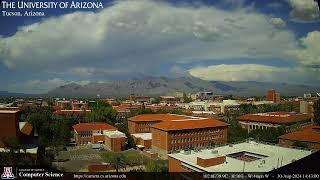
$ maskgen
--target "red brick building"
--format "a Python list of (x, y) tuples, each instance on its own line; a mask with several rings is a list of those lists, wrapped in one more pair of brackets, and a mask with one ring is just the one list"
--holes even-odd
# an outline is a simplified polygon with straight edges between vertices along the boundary
[(306, 127), (301, 130), (298, 131), (285, 134), (279, 137), (279, 144), (286, 147), (290, 147), (296, 142), (300, 142), (304, 143), (311, 149), (320, 150), (320, 126), (308, 126), (310, 127)]
[(128, 130), (130, 134), (141, 133), (150, 133), (151, 131), (151, 126), (155, 124), (163, 121), (174, 120), (180, 120), (190, 118), (189, 116), (178, 115), (172, 114), (142, 114), (144, 115), (140, 115), (132, 117), (128, 119)]
[(17, 110), (0, 110), (0, 123), (1, 121), (0, 130), (0, 148), (4, 146), (3, 145), (2, 139), (6, 137), (12, 137), (19, 138), (20, 133), (19, 130), (19, 111)]
[(1, 108), (0, 111), (0, 123), (1, 121), (0, 130), (0, 148), (4, 147), (3, 141), (2, 143), (3, 138), (7, 138), (10, 137), (18, 139), (22, 144), (35, 145), (36, 143), (36, 139), (34, 136), (34, 132), (33, 128), (31, 124), (27, 122), (19, 122), (20, 112), (17, 108)]
[(95, 144), (99, 144), (103, 147), (112, 151), (116, 152), (124, 150), (126, 141), (126, 137), (125, 134), (119, 131), (114, 127), (106, 123), (81, 123), (73, 126), (74, 132), (74, 138), (77, 145)]
[(269, 90), (268, 89), (266, 96), (266, 100), (269, 101), (273, 101), (275, 103), (280, 103), (280, 93), (278, 93), (273, 89)]
[(56, 115), (86, 115), (87, 113), (91, 113), (91, 110), (58, 110), (53, 113)]
[(160, 103), (173, 104), (174, 104), (178, 102), (180, 102), (180, 98), (179, 98), (172, 96), (160, 96)]
[(265, 129), (278, 127), (282, 125), (287, 126), (297, 124), (302, 126), (306, 126), (311, 124), (311, 115), (307, 114), (296, 113), (284, 112), (270, 112), (268, 113), (247, 114), (239, 117), (238, 116), (238, 121), (241, 127), (247, 129), (250, 131), (256, 129)]
[(128, 98), (128, 100), (136, 102), (150, 102), (151, 100), (151, 98), (147, 96), (138, 96), (130, 95)]
[(185, 119), (183, 120), (178, 120), (166, 121), (158, 123), (152, 126), (152, 131), (151, 129), (152, 137), (152, 151), (158, 153), (159, 157), (166, 158), (169, 153), (186, 149), (201, 149), (206, 148), (216, 143), (227, 143), (227, 134), (228, 124), (221, 121), (216, 120), (212, 119)]

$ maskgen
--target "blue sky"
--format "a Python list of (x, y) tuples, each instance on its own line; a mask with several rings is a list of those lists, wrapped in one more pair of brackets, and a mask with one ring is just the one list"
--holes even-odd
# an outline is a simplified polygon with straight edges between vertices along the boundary
[[(205, 80), (226, 81), (253, 81), (284, 82), (296, 84), (309, 84), (314, 85), (320, 83), (320, 32), (319, 11), (316, 3), (312, 0), (272, 0), (268, 1), (248, 0), (196, 0), (178, 0), (154, 1), (150, 0), (110, 1), (91, 0), (91, 2), (103, 2), (104, 9), (63, 9), (33, 10), (46, 12), (44, 17), (4, 17), (1, 13), (0, 20), (0, 89), (13, 92), (42, 93), (61, 85), (73, 82), (84, 84), (92, 82), (101, 82), (111, 79), (130, 79), (143, 76), (194, 76)], [(16, 11), (26, 11), (17, 9)]]

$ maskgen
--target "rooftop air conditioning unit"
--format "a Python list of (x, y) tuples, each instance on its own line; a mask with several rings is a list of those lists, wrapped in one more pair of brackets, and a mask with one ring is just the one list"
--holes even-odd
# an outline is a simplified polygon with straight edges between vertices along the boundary
[(218, 150), (212, 150), (211, 153), (214, 154), (218, 154)]

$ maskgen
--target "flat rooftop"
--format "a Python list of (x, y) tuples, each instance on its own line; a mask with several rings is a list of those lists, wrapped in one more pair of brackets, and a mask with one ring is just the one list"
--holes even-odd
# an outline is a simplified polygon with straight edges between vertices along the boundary
[[(169, 154), (168, 156), (181, 161), (182, 165), (194, 170), (198, 172), (268, 172), (291, 163), (296, 160), (303, 158), (311, 154), (311, 151), (307, 150), (296, 149), (288, 148), (272, 145), (259, 143), (253, 141), (223, 146), (212, 149), (205, 149), (198, 152), (192, 151), (189, 153), (180, 152), (178, 153)], [(226, 156), (226, 160), (224, 163), (217, 165), (208, 167), (204, 167), (197, 165), (197, 158), (208, 159), (220, 156)]]
[(152, 138), (152, 133), (138, 133), (134, 134), (130, 134), (136, 138), (140, 138), (144, 140), (151, 140)]
[(13, 114), (19, 112), (18, 110), (0, 110), (0, 113), (7, 114), (12, 113)]

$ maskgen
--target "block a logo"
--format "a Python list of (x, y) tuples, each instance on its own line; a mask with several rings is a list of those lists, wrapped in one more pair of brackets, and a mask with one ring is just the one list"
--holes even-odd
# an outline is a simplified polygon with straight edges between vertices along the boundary
[(4, 167), (3, 174), (2, 172), (1, 179), (14, 179), (15, 177), (12, 171), (12, 167)]

